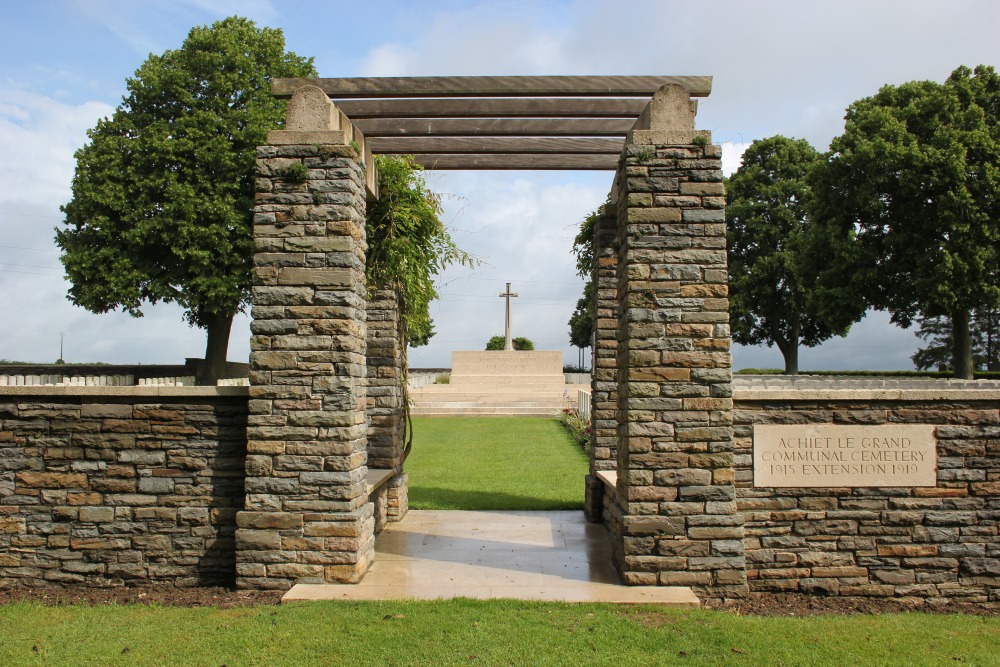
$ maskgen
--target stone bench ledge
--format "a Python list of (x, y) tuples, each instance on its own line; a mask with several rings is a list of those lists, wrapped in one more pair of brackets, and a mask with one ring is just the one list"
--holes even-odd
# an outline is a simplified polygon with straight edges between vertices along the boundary
[(383, 485), (393, 477), (393, 470), (389, 469), (385, 469), (369, 468), (367, 472), (366, 483), (367, 481), (367, 494), (369, 495)]
[(617, 489), (617, 483), (618, 475), (616, 471), (604, 470), (600, 471), (597, 471), (595, 476), (613, 491)]

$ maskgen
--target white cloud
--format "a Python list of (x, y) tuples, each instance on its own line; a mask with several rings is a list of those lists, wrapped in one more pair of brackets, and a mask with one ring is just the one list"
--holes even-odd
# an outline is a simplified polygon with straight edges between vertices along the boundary
[[(179, 47), (183, 38), (193, 26), (213, 22), (231, 15), (245, 16), (264, 26), (278, 18), (278, 12), (269, 0), (144, 0), (140, 3), (129, 0), (68, 0), (68, 4), (76, 11), (109, 30), (116, 37), (126, 44), (138, 55), (143, 56)], [(192, 16), (192, 9), (198, 16)]]
[(8, 84), (0, 93), (0, 182), (4, 185), (1, 196), (9, 202), (18, 200), (50, 203), (53, 208), (68, 199), (70, 183), (75, 166), (73, 154), (86, 140), (86, 130), (96, 124), (97, 119), (112, 113), (114, 108), (99, 102), (88, 102), (77, 105), (66, 104), (52, 98), (19, 90)]
[(722, 149), (722, 169), (724, 174), (728, 177), (738, 169), (742, 163), (742, 156), (746, 149), (749, 147), (750, 143), (746, 143), (724, 142), (721, 147)]
[(398, 76), (404, 76), (408, 73), (407, 69), (410, 61), (414, 58), (415, 52), (398, 44), (383, 44), (371, 50), (367, 55), (362, 68), (362, 75), (375, 77)]

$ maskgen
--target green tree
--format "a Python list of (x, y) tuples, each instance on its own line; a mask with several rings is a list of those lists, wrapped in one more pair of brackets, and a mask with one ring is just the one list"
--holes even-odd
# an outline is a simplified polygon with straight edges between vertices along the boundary
[(589, 280), (585, 283), (582, 297), (578, 300), (576, 307), (568, 323), (570, 327), (570, 343), (579, 348), (591, 347), (594, 328), (594, 306), (593, 281)]
[[(943, 316), (932, 318), (917, 317), (918, 327), (917, 336), (927, 343), (926, 347), (919, 349), (911, 358), (917, 370), (952, 370), (953, 329), (949, 318)], [(970, 322), (970, 338), (974, 369), (979, 370), (996, 371), (1000, 370), (1000, 310), (974, 310)]]
[(821, 272), (820, 281), (850, 276), (872, 306), (889, 312), (894, 323), (908, 327), (919, 314), (927, 318), (948, 317), (952, 324), (952, 367), (955, 378), (972, 378), (973, 364), (969, 316), (974, 309), (995, 309), (1000, 303), (1000, 287), (997, 280), (1000, 240), (1000, 79), (992, 67), (979, 66), (973, 71), (961, 66), (944, 84), (922, 81), (882, 87), (875, 96), (858, 100), (847, 109), (845, 133), (834, 140), (824, 168), (816, 171), (816, 213), (832, 244), (853, 246), (847, 263), (833, 263)]
[[(491, 351), (501, 351), (505, 349), (505, 337), (500, 335), (491, 337), (486, 346), (486, 350)], [(534, 350), (534, 344), (531, 340), (524, 337), (516, 337), (512, 339), (512, 343), (515, 350), (525, 350), (527, 351)]]
[(743, 345), (776, 345), (783, 355), (786, 374), (798, 374), (798, 346), (812, 347), (835, 335), (843, 335), (864, 311), (860, 300), (825, 301), (822, 293), (811, 290), (803, 269), (815, 259), (811, 251), (821, 247), (810, 239), (813, 225), (808, 214), (811, 192), (807, 180), (808, 172), (822, 162), (820, 154), (805, 140), (776, 136), (752, 142), (744, 153), (742, 165), (727, 182), (728, 256), (732, 339)]
[(591, 346), (595, 327), (595, 298), (593, 280), (593, 259), (594, 229), (601, 212), (598, 209), (585, 216), (575, 237), (571, 251), (576, 259), (577, 274), (585, 279), (582, 297), (578, 301), (575, 309), (568, 322), (571, 344), (581, 349)]
[(398, 293), (404, 329), (404, 338), (410, 347), (426, 345), (434, 332), (428, 304), (438, 296), (433, 279), (450, 264), (472, 266), (476, 263), (473, 257), (457, 248), (440, 219), (441, 210), (440, 197), (427, 188), (422, 169), (410, 156), (375, 156), (379, 174), (379, 199), (368, 206), (366, 224), (368, 248), (367, 255), (367, 282), (371, 288), (392, 288)]
[(63, 207), (66, 229), (57, 229), (56, 239), (71, 287), (67, 298), (96, 314), (118, 309), (140, 318), (143, 303), (174, 302), (183, 306), (187, 323), (207, 330), (206, 363), (200, 382), (213, 384), (224, 369), (232, 320), (249, 302), (253, 249), (252, 224), (256, 146), (265, 143), (267, 131), (282, 125), (286, 103), (270, 96), (270, 78), (316, 76), (312, 60), (286, 51), (281, 29), (260, 28), (245, 18), (229, 17), (210, 26), (192, 28), (180, 49), (150, 56), (127, 82), (128, 94), (111, 117), (100, 120), (88, 133), (89, 142), (76, 153), (76, 170), (72, 185), (72, 199)]

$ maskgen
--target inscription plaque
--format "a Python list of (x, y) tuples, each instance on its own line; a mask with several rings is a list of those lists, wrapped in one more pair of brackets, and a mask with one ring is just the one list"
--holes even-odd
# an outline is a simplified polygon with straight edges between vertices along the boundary
[(933, 425), (892, 424), (878, 425), (834, 425), (830, 424), (778, 425), (754, 424), (753, 443), (754, 487), (935, 487), (937, 480), (936, 444)]

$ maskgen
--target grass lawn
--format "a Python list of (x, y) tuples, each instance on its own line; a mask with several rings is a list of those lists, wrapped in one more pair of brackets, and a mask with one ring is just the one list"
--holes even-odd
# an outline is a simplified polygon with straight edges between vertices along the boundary
[(1000, 618), (911, 614), (872, 616), (833, 616), (808, 618), (744, 617), (723, 612), (666, 610), (645, 606), (586, 605), (505, 601), (454, 600), (441, 602), (328, 602), (222, 610), (139, 606), (49, 607), (19, 603), (0, 607), (0, 664), (10, 667), (25, 665), (204, 665), (208, 666), (297, 665), (615, 665), (839, 665), (978, 666), (996, 665)]
[[(226, 609), (130, 605), (50, 606), (20, 603), (0, 605), (0, 667), (28, 665), (93, 666), (201, 665), (214, 667), (285, 666), (612, 665), (855, 666), (984, 666), (1000, 664), (1000, 618), (953, 615), (898, 614), (798, 618), (742, 616), (720, 611), (667, 609), (651, 606), (546, 603), (503, 600), (322, 602)], [(409, 460), (411, 507), (446, 509), (552, 509), (581, 507), (586, 457), (555, 419), (505, 418), (416, 418), (415, 445)]]
[(588, 467), (587, 455), (576, 445), (557, 419), (518, 417), (414, 417), (414, 446), (405, 466), (409, 476), (409, 502), (412, 509), (521, 510), (582, 509), (584, 497), (584, 480)]

